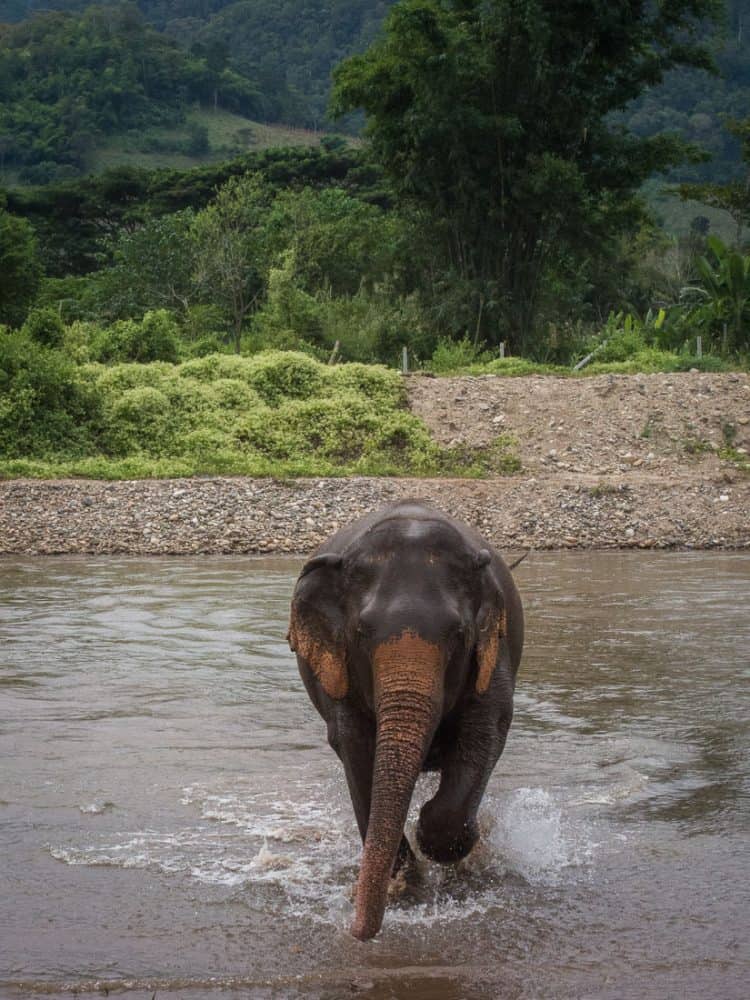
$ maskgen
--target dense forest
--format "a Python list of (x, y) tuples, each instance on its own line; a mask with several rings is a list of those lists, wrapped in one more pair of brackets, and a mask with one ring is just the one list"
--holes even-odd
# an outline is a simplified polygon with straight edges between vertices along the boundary
[[(411, 364), (436, 371), (567, 371), (587, 357), (587, 371), (718, 370), (747, 362), (750, 351), (750, 259), (745, 241), (750, 218), (750, 121), (741, 115), (721, 121), (721, 149), (710, 178), (695, 172), (707, 164), (688, 129), (628, 127), (660, 93), (684, 97), (675, 81), (702, 80), (709, 103), (730, 83), (713, 73), (730, 48), (715, 0), (653, 6), (597, 0), (561, 5), (553, 0), (406, 0), (391, 6), (380, 32), (372, 8), (341, 3), (324, 9), (348, 28), (340, 35), (299, 28), (300, 52), (335, 61), (329, 115), (363, 123), (362, 140), (354, 145), (329, 134), (316, 147), (261, 150), (183, 170), (122, 168), (85, 176), (87, 149), (111, 129), (147, 135), (196, 104), (257, 114), (267, 95), (255, 63), (242, 67), (226, 38), (206, 35), (247, 4), (168, 7), (197, 23), (191, 40), (166, 19), (167, 5), (121, 5), (40, 14), (1, 30), (2, 154), (27, 181), (0, 189), (0, 462), (38, 461), (117, 460), (120, 473), (164, 469), (186, 427), (193, 442), (177, 463), (182, 471), (267, 471), (300, 449), (334, 449), (310, 469), (354, 469), (455, 468), (456, 458), (430, 451), (417, 428), (389, 410), (387, 429), (376, 416), (383, 396), (376, 377), (352, 371), (340, 398), (327, 397), (320, 362), (398, 363), (406, 346)], [(641, 195), (645, 184), (670, 173), (682, 181), (691, 223), (679, 239), (661, 229)], [(262, 30), (281, 29), (284, 5), (270, 12)], [(361, 465), (335, 446), (356, 439)], [(720, 237), (712, 226), (714, 208), (728, 221)], [(258, 402), (253, 429), (238, 414)], [(305, 438), (308, 418), (329, 429)], [(734, 22), (736, 47), (745, 45), (739, 22)], [(356, 35), (355, 54), (337, 59)], [(285, 399), (283, 419), (268, 411)], [(188, 136), (198, 152), (206, 137)], [(489, 468), (507, 461), (501, 448)], [(741, 59), (732, 86), (744, 78)]]
[[(0, 136), (0, 157), (23, 167), (23, 177), (32, 182), (56, 179), (88, 166), (87, 153), (105, 135), (176, 123), (195, 102), (235, 110), (250, 118), (316, 129), (333, 127), (328, 110), (331, 71), (344, 57), (365, 50), (379, 35), (393, 0), (309, 0), (302, 6), (294, 0), (242, 0), (230, 4), (221, 0), (151, 0), (92, 7), (83, 0), (0, 0), (0, 71), (0, 84), (4, 97)], [(681, 165), (678, 176), (683, 180), (721, 180), (740, 169), (738, 144), (723, 126), (724, 116), (743, 117), (750, 106), (750, 0), (729, 0), (726, 11), (713, 25), (705, 19), (702, 29), (717, 72), (713, 77), (685, 66), (676, 67), (617, 113), (629, 129), (642, 136), (674, 131), (711, 154), (705, 162)], [(181, 140), (198, 155), (205, 147), (206, 137), (197, 126)], [(336, 126), (356, 130), (362, 123), (357, 116)]]

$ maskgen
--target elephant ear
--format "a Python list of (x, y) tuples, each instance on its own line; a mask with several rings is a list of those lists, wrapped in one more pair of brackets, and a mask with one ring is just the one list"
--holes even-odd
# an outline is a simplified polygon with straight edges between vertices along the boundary
[(477, 670), (476, 689), (479, 694), (483, 694), (488, 690), (500, 652), (500, 644), (506, 632), (506, 621), (503, 594), (492, 568), (490, 551), (483, 549), (475, 557), (476, 567), (481, 579), (481, 602), (477, 617), (477, 639), (476, 650)]
[(329, 553), (313, 557), (305, 564), (299, 576), (292, 600), (291, 617), (288, 638), (290, 647), (312, 672), (327, 695), (333, 699), (342, 699), (348, 692), (348, 676), (346, 662), (340, 555)]

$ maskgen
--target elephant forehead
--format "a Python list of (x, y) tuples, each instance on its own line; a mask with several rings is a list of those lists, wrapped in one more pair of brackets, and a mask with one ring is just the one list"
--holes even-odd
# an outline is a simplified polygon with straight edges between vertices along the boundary
[(412, 552), (463, 553), (466, 547), (461, 535), (453, 526), (440, 519), (423, 518), (417, 519), (399, 517), (386, 520), (374, 527), (361, 539), (360, 550), (362, 554), (375, 558), (384, 553)]

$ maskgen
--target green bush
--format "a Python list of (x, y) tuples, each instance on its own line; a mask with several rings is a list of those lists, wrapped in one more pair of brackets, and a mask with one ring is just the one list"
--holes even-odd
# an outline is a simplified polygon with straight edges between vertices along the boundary
[(696, 369), (702, 372), (711, 372), (716, 373), (737, 370), (738, 366), (716, 355), (705, 354), (700, 357), (693, 355), (685, 354), (677, 355), (677, 364), (674, 370), (679, 371), (688, 371), (692, 369)]
[(123, 361), (131, 361), (145, 364), (155, 361), (178, 362), (180, 355), (180, 341), (179, 330), (176, 320), (167, 310), (157, 310), (146, 313), (140, 322), (133, 320), (121, 320), (100, 331), (92, 343), (92, 355), (94, 359), (104, 363)]
[(66, 456), (82, 454), (94, 448), (100, 401), (96, 388), (82, 376), (81, 371), (62, 352), (43, 347), (21, 331), (14, 333), (0, 333), (0, 455), (11, 458), (38, 457), (58, 453)]
[(105, 411), (106, 423), (105, 442), (112, 454), (119, 456), (142, 452), (156, 456), (171, 452), (174, 439), (174, 422), (170, 419), (169, 402), (166, 396), (156, 388), (143, 386), (124, 391), (121, 395), (110, 402)]
[(499, 358), (481, 365), (472, 365), (467, 371), (471, 374), (492, 374), (502, 376), (522, 376), (538, 374), (570, 374), (570, 368), (555, 365), (538, 363), (519, 357), (513, 356), (504, 358)]
[(400, 375), (393, 370), (380, 366), (353, 363), (325, 368), (327, 381), (334, 391), (353, 392), (361, 394), (372, 402), (384, 408), (400, 407), (406, 404), (406, 396), (404, 382)]
[(432, 356), (429, 367), (433, 371), (438, 374), (450, 374), (462, 371), (475, 364), (485, 364), (493, 360), (493, 356), (489, 353), (465, 338), (458, 341), (441, 338)]
[(33, 309), (27, 317), (22, 328), (22, 332), (35, 342), (45, 347), (54, 348), (59, 348), (63, 346), (65, 335), (65, 327), (58, 311), (50, 307)]
[(175, 371), (174, 366), (170, 364), (157, 362), (146, 365), (134, 363), (126, 363), (113, 366), (106, 366), (99, 364), (84, 365), (81, 370), (84, 377), (92, 378), (96, 383), (98, 389), (106, 396), (114, 396), (125, 391), (145, 386), (160, 387), (165, 377)]
[(647, 348), (642, 329), (634, 328), (612, 331), (606, 342), (602, 344), (596, 352), (595, 358), (598, 363), (617, 362), (623, 362), (637, 355)]
[(673, 372), (679, 370), (679, 359), (677, 355), (654, 348), (645, 347), (621, 361), (602, 361), (596, 360), (586, 367), (585, 374), (590, 375), (609, 373), (634, 374), (639, 373)]
[[(268, 352), (250, 357), (216, 354), (174, 365), (166, 362), (74, 365), (63, 353), (44, 349), (22, 334), (4, 335), (4, 378), (13, 382), (13, 393), (0, 394), (0, 435), (4, 443), (2, 473), (35, 475), (164, 476), (215, 473), (262, 475), (334, 475), (338, 474), (467, 475), (514, 471), (505, 454), (501, 460), (494, 452), (440, 449), (419, 419), (406, 410), (403, 378), (394, 370), (358, 364), (327, 366), (301, 353)], [(27, 406), (28, 435), (15, 433)], [(49, 389), (46, 395), (33, 392), (32, 377)], [(22, 363), (8, 363), (20, 353)], [(50, 393), (57, 386), (59, 398)]]
[(282, 398), (306, 399), (318, 394), (323, 387), (325, 367), (307, 355), (297, 352), (268, 351), (246, 359), (246, 379), (257, 391), (265, 402), (272, 405), (280, 402)]
[(222, 338), (217, 334), (205, 334), (194, 340), (188, 341), (183, 347), (184, 354), (191, 358), (199, 358), (211, 354), (224, 352), (228, 352), (232, 349), (223, 342)]

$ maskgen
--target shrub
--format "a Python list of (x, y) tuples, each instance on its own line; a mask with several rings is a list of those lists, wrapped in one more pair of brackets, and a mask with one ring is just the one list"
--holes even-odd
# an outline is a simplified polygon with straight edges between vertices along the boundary
[(165, 376), (174, 371), (173, 365), (165, 363), (154, 363), (147, 365), (132, 363), (126, 363), (113, 366), (106, 366), (99, 364), (86, 365), (82, 368), (82, 372), (95, 380), (98, 388), (104, 396), (114, 396), (127, 390), (146, 386), (157, 387), (161, 385)]
[(67, 455), (81, 454), (94, 446), (96, 422), (99, 410), (99, 396), (94, 386), (81, 377), (80, 371), (62, 352), (43, 347), (22, 332), (0, 334), (0, 454), (7, 457), (40, 457), (55, 452)]
[(403, 380), (399, 374), (393, 370), (380, 366), (352, 363), (326, 368), (328, 384), (336, 391), (360, 393), (371, 401), (385, 408), (405, 405), (406, 394)]
[(42, 346), (52, 348), (59, 348), (63, 346), (65, 334), (65, 327), (58, 311), (50, 307), (33, 309), (27, 317), (22, 329), (23, 333)]
[(229, 352), (230, 348), (226, 345), (218, 334), (207, 334), (188, 342), (184, 349), (184, 353), (191, 358), (199, 358), (211, 354), (223, 352)]
[[(174, 365), (166, 362), (74, 365), (64, 354), (40, 347), (26, 336), (5, 334), (1, 343), (6, 349), (3, 379), (13, 381), (13, 392), (0, 393), (0, 454), (16, 461), (2, 464), (3, 471), (39, 475), (163, 476), (216, 473), (327, 475), (347, 473), (378, 474), (475, 474), (509, 470), (491, 455), (445, 450), (434, 443), (422, 422), (404, 408), (404, 383), (396, 371), (356, 364), (329, 367), (299, 353), (269, 352), (251, 357), (216, 354)], [(62, 390), (59, 402), (37, 394), (29, 372)], [(26, 406), (31, 415), (26, 421), (37, 435), (44, 429), (45, 440), (14, 433)], [(7, 361), (22, 349), (22, 380)], [(97, 404), (84, 409), (80, 401), (89, 399)], [(2, 440), (12, 443), (2, 450)]]
[(466, 338), (459, 341), (441, 338), (433, 354), (429, 365), (430, 369), (439, 374), (447, 374), (462, 371), (474, 364), (484, 364), (493, 360), (491, 353), (483, 350)]
[(679, 364), (679, 358), (675, 354), (650, 347), (643, 347), (622, 361), (601, 362), (597, 359), (585, 369), (585, 374), (618, 373), (627, 374), (661, 372), (670, 372), (678, 370)]
[(157, 361), (178, 362), (180, 353), (179, 328), (172, 314), (163, 309), (146, 313), (140, 322), (133, 320), (121, 320), (100, 331), (92, 346), (92, 356), (97, 360), (103, 362), (132, 361), (142, 363)]
[(538, 363), (519, 357), (498, 358), (483, 365), (474, 365), (469, 369), (470, 373), (478, 374), (483, 373), (504, 376), (521, 376), (537, 374), (570, 374), (570, 369), (560, 366)]
[(307, 399), (319, 393), (323, 387), (325, 367), (307, 355), (297, 352), (268, 351), (247, 359), (246, 379), (255, 388), (266, 403), (273, 404), (280, 402), (282, 398)]
[(143, 452), (153, 455), (167, 454), (174, 439), (174, 426), (170, 418), (168, 398), (154, 387), (142, 386), (127, 390), (109, 403), (106, 413), (106, 443), (113, 454), (120, 455)]

